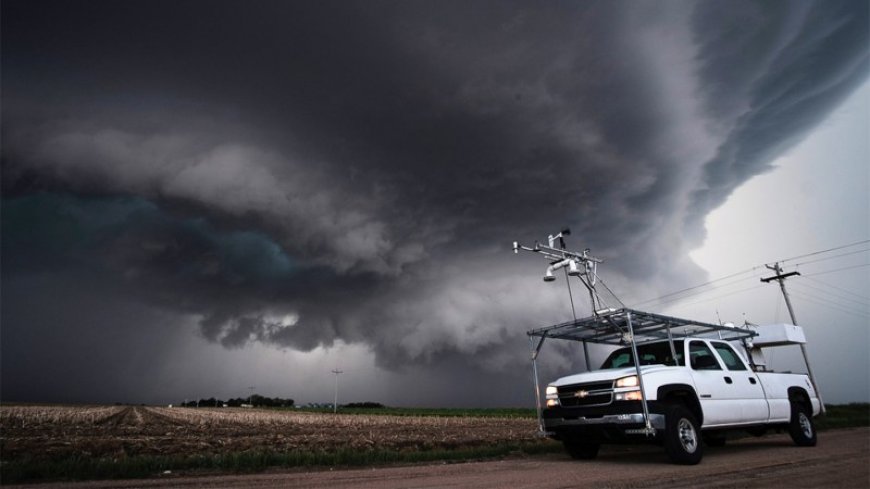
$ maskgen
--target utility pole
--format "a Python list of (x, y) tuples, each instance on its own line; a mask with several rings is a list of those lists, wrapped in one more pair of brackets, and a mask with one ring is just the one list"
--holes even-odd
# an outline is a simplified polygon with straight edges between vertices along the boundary
[(765, 267), (775, 272), (775, 276), (764, 278), (760, 278), (761, 282), (768, 283), (774, 280), (778, 282), (781, 288), (785, 301), (788, 310), (792, 321), (792, 324), (797, 325), (797, 323), (793, 308), (785, 286), (785, 279), (792, 276), (798, 276), (801, 274), (796, 271), (783, 274), (779, 263), (777, 261), (773, 266), (765, 265)]
[(332, 370), (332, 373), (335, 374), (335, 387), (334, 408), (334, 413), (337, 413), (338, 388), (338, 376), (344, 372), (340, 370), (336, 368), (336, 369)]
[[(795, 315), (785, 284), (785, 279), (794, 276), (800, 276), (799, 272), (795, 271), (784, 274), (779, 262), (775, 262), (773, 266), (765, 265), (768, 269), (773, 271), (777, 274), (771, 277), (761, 278), (761, 282), (768, 283), (775, 280), (779, 283), (784, 299), (792, 321), (792, 325), (798, 325)], [(800, 343), (800, 347), (808, 372), (809, 377), (820, 403), (821, 412), (823, 415), (826, 411), (822, 397), (810, 365), (806, 348), (805, 343)]]
[(249, 403), (247, 403), (253, 407), (252, 401), (252, 397), (255, 386), (249, 386), (250, 393), (249, 396)]

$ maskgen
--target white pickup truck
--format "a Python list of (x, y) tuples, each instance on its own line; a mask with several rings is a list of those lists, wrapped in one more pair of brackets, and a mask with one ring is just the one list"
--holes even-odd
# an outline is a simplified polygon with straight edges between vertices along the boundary
[[(819, 397), (807, 375), (765, 371), (759, 347), (799, 343), (803, 335), (796, 326), (782, 325), (761, 328), (765, 336), (754, 330), (701, 323), (622, 308), (581, 320), (531, 331), (534, 362), (545, 338), (553, 338), (598, 343), (627, 345), (612, 352), (598, 370), (566, 376), (549, 383), (545, 390), (545, 404), (538, 401), (541, 429), (547, 436), (562, 441), (568, 453), (577, 460), (595, 458), (601, 444), (637, 441), (649, 441), (662, 444), (669, 458), (678, 464), (697, 464), (702, 458), (704, 444), (715, 446), (725, 444), (725, 431), (739, 429), (758, 435), (771, 428), (786, 429), (798, 446), (815, 446), (817, 437), (812, 419), (822, 410)], [(540, 392), (537, 383), (537, 367), (535, 363), (536, 394)], [(535, 348), (534, 336), (540, 338)]]

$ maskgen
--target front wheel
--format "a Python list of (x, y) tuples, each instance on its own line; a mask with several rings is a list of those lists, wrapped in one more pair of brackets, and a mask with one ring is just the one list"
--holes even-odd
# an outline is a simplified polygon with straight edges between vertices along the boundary
[(795, 444), (799, 446), (815, 446), (817, 443), (817, 439), (813, 421), (808, 409), (805, 404), (792, 401), (791, 406), (791, 418), (788, 430), (791, 437)]
[(701, 443), (700, 428), (695, 416), (685, 407), (681, 405), (674, 405), (667, 408), (666, 415), (664, 437), (665, 452), (673, 463), (685, 465), (695, 465), (701, 461), (703, 454), (703, 447)]
[(567, 453), (574, 459), (583, 460), (587, 460), (596, 458), (601, 444), (593, 443), (583, 443), (572, 441), (566, 441), (568, 440), (562, 441)]

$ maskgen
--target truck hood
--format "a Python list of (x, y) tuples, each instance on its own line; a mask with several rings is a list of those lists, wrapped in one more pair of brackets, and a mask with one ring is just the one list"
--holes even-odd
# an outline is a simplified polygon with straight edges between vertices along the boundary
[[(635, 367), (626, 367), (622, 368), (598, 370), (594, 371), (571, 375), (557, 379), (549, 384), (557, 387), (582, 383), (599, 382), (618, 379), (627, 376), (636, 375), (636, 371)], [(640, 367), (643, 375), (670, 368), (663, 365), (648, 365)]]

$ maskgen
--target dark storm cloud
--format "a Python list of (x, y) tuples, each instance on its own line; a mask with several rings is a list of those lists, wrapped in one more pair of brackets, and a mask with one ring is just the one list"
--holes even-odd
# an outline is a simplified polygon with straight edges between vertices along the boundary
[[(46, 260), (27, 260), (38, 251), (59, 265), (85, 262), (129, 294), (162, 309), (196, 317), (204, 337), (231, 347), (255, 341), (306, 350), (340, 340), (370, 344), (381, 364), (395, 368), (407, 362), (444, 362), (460, 354), (479, 367), (496, 371), (516, 361), (525, 328), (564, 319), (564, 294), (539, 287), (540, 264), (507, 255), (512, 239), (531, 241), (570, 224), (577, 243), (607, 256), (610, 276), (624, 278), (623, 289), (680, 283), (697, 271), (685, 256), (703, 232), (702, 217), (823, 118), (867, 73), (867, 2), (666, 3), (654, 5), (625, 2), (530, 3), (518, 2), (259, 2), (255, 4), (176, 2), (3, 2), (3, 109), (4, 269), (31, 274)], [(38, 212), (53, 199), (55, 208), (79, 213), (81, 244), (67, 249), (48, 244), (52, 236), (29, 229), (35, 221), (63, 222)], [(3, 327), (15, 327), (16, 317), (6, 316)]]
[[(748, 4), (748, 8), (732, 11), (719, 4), (702, 5), (697, 9), (694, 21), (698, 32), (721, 21), (700, 43), (699, 56), (703, 80), (709, 81), (707, 101), (712, 121), (724, 113), (733, 112), (738, 116), (712, 159), (705, 163), (703, 177), (693, 196), (695, 212), (687, 221), (686, 229), (690, 234), (697, 233), (707, 212), (724, 202), (733, 189), (753, 175), (769, 170), (774, 159), (801, 140), (824, 116), (865, 79), (870, 68), (867, 2), (780, 2)], [(773, 49), (755, 50), (750, 47), (764, 42)], [(732, 48), (722, 51), (723, 44)]]

